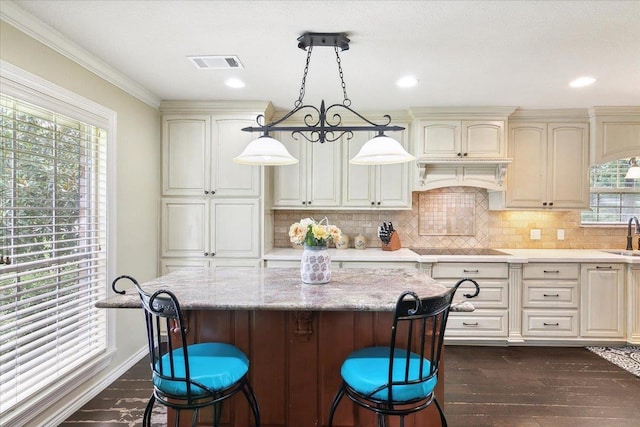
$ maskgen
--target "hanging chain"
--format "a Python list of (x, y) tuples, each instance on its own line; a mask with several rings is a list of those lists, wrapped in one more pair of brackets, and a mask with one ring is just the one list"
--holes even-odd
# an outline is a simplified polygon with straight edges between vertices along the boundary
[(341, 85), (343, 92), (344, 99), (343, 100), (343, 104), (345, 107), (349, 107), (351, 105), (351, 101), (348, 97), (346, 89), (346, 85), (344, 80), (343, 71), (341, 65), (341, 59), (339, 55), (339, 50), (337, 45), (338, 44), (334, 45), (334, 50), (336, 54), (336, 59), (338, 67), (340, 80), (341, 80)]
[(307, 50), (307, 56), (301, 85), (299, 94), (299, 98), (295, 101), (294, 106), (296, 109), (302, 105), (306, 89), (306, 81), (312, 52), (313, 46), (311, 42)]

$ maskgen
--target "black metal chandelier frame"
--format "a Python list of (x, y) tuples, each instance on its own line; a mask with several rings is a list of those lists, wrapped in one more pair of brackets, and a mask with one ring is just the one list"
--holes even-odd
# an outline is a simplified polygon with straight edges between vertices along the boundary
[[(294, 108), (278, 120), (265, 124), (265, 115), (260, 115), (255, 119), (259, 126), (253, 127), (246, 127), (241, 130), (248, 132), (262, 132), (266, 137), (271, 132), (281, 131), (290, 132), (295, 140), (298, 134), (310, 142), (334, 142), (346, 135), (348, 141), (352, 138), (354, 132), (376, 132), (382, 136), (385, 132), (400, 131), (406, 129), (403, 127), (390, 125), (392, 118), (388, 115), (384, 115), (385, 123), (375, 123), (351, 108), (351, 101), (348, 97), (339, 52), (349, 49), (349, 39), (345, 33), (320, 33), (306, 32), (298, 38), (298, 47), (308, 51), (298, 99), (294, 102)], [(326, 107), (323, 99), (319, 107), (303, 103), (306, 87), (306, 81), (311, 57), (314, 46), (332, 46), (335, 52), (343, 95), (343, 101)], [(364, 121), (365, 125), (343, 125), (343, 119), (341, 114), (347, 112)], [(303, 125), (280, 125), (296, 114), (303, 114)]]

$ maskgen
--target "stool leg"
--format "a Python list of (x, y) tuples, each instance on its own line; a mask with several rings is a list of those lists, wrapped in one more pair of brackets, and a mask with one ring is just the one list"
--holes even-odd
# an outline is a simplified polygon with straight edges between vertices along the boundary
[(344, 395), (345, 391), (344, 384), (343, 382), (335, 396), (330, 409), (328, 427), (332, 427), (332, 425), (334, 414), (340, 401)]
[(437, 399), (437, 398), (434, 397), (434, 401), (439, 412), (441, 421), (441, 426), (444, 427), (448, 427), (444, 413)]
[(259, 408), (255, 394), (249, 382), (245, 382), (242, 390), (250, 406), (254, 416), (255, 426), (258, 427), (260, 426), (260, 417)]
[(143, 417), (143, 427), (150, 427), (151, 425), (151, 416), (155, 400), (155, 395), (152, 394), (147, 404)]

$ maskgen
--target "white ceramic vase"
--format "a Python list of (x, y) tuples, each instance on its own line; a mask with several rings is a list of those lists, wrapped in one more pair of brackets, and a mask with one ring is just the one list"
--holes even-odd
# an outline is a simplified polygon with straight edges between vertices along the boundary
[(329, 282), (331, 277), (331, 259), (326, 246), (306, 246), (305, 244), (301, 260), (300, 272), (302, 281), (307, 284), (324, 284)]

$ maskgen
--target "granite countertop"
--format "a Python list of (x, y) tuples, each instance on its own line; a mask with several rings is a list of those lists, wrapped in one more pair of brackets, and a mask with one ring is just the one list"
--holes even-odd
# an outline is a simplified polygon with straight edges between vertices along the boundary
[[(183, 309), (191, 310), (275, 310), (308, 311), (393, 311), (398, 297), (404, 290), (412, 290), (422, 297), (440, 295), (448, 289), (438, 284), (425, 271), (417, 269), (374, 269), (364, 271), (360, 269), (338, 269), (332, 272), (331, 282), (323, 285), (306, 285), (301, 282), (299, 268), (251, 268), (219, 267), (215, 268), (199, 268), (180, 270), (142, 284), (142, 288), (151, 293), (159, 289), (167, 289), (175, 293)], [(99, 302), (97, 306), (103, 308), (140, 308), (139, 297), (132, 283), (124, 279), (116, 283), (119, 290), (126, 289), (126, 295), (111, 294), (107, 299)], [(473, 292), (473, 285), (469, 284), (459, 289), (455, 296), (452, 311), (474, 311), (473, 304), (464, 300), (463, 294)]]
[[(599, 262), (640, 264), (640, 250), (632, 251), (637, 255), (629, 255), (629, 251), (610, 249), (505, 249), (497, 248), (505, 255), (452, 255), (448, 254), (426, 255), (419, 255), (408, 248), (404, 248), (394, 251), (384, 251), (379, 248), (368, 248), (364, 250), (352, 249), (328, 249), (333, 261), (394, 262), (420, 262), (425, 263), (448, 262), (489, 262), (512, 263), (545, 262)], [(263, 258), (268, 261), (299, 261), (302, 254), (302, 249), (282, 248), (273, 248)]]

